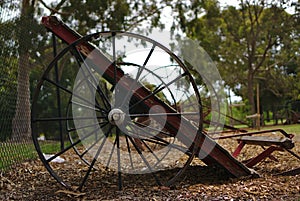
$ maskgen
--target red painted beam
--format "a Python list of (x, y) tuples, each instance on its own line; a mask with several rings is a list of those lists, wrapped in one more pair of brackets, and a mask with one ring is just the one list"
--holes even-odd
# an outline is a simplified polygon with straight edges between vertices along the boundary
[(244, 142), (240, 142), (238, 146), (235, 151), (234, 151), (232, 155), (233, 155), (233, 157), (237, 158), (241, 151), (245, 145), (245, 143)]

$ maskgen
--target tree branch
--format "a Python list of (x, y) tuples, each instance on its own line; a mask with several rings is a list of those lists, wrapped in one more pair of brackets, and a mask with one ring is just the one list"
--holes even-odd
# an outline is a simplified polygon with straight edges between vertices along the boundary
[(261, 67), (265, 60), (268, 52), (271, 47), (276, 44), (276, 38), (273, 42), (272, 39), (272, 38), (273, 37), (269, 36), (268, 44), (264, 51), (263, 56), (262, 54), (262, 58), (261, 60), (256, 67), (255, 66), (254, 72), (256, 71)]
[[(245, 4), (243, 0), (241, 0), (242, 13), (243, 21), (244, 26), (247, 27), (246, 20), (247, 22), (246, 18), (245, 11), (244, 12), (245, 8)], [(248, 41), (249, 41), (249, 34), (245, 31), (246, 42), (248, 55), (247, 56), (249, 61), (250, 53), (250, 45)]]
[(49, 6), (42, 0), (38, 0), (44, 7), (51, 11), (51, 14), (50, 15), (56, 14), (65, 15), (70, 15), (70, 13), (60, 12), (59, 10), (61, 7), (66, 1), (67, 0), (63, 0), (54, 8), (53, 8)]
[[(133, 22), (135, 23), (131, 23), (129, 27), (127, 27), (125, 31), (131, 30), (131, 29), (135, 27), (142, 22), (146, 20), (150, 17), (157, 13), (158, 11), (164, 8), (163, 6), (158, 8), (157, 8), (148, 12), (145, 15), (143, 11), (140, 13), (143, 13), (143, 15), (139, 15), (133, 16), (131, 19), (125, 20), (131, 22), (135, 21)], [(142, 18), (139, 18), (140, 17)]]

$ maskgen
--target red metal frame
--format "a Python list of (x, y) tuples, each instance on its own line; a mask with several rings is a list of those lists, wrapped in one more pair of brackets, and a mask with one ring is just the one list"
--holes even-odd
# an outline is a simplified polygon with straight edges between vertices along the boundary
[[(274, 151), (287, 151), (298, 159), (300, 159), (300, 157), (296, 154), (290, 150), (294, 146), (290, 146), (286, 147), (286, 144), (281, 143), (284, 141), (277, 142), (275, 142), (266, 149), (265, 150), (264, 146), (260, 145), (264, 150), (259, 154), (258, 155), (243, 162), (247, 167), (251, 168), (263, 160), (267, 158), (269, 158), (274, 161), (278, 162), (277, 158), (271, 155)], [(244, 139), (239, 137), (257, 135), (265, 133), (275, 132), (279, 132), (287, 138), (291, 139), (295, 136), (292, 134), (287, 134), (284, 130), (280, 129), (272, 129), (274, 130), (269, 130), (253, 132), (234, 135), (223, 136), (219, 138), (222, 139), (234, 138), (238, 137), (237, 141), (239, 142), (239, 144), (233, 153), (233, 157), (237, 158), (240, 153), (247, 143), (247, 142), (242, 140)], [(289, 171), (286, 172), (287, 175), (294, 175), (300, 172), (298, 167), (297, 169)], [(264, 143), (267, 141), (260, 141), (262, 142), (254, 143), (254, 144), (258, 145), (262, 143), (263, 142)], [(283, 176), (286, 173), (282, 173)]]
[(283, 149), (279, 147), (275, 146), (271, 146), (269, 147), (261, 153), (255, 157), (249, 160), (245, 163), (247, 167), (251, 168), (252, 167), (254, 166), (266, 158), (270, 156), (271, 156), (271, 154), (275, 151), (283, 151)]
[(240, 142), (238, 146), (235, 151), (234, 151), (232, 155), (234, 156), (232, 157), (236, 157), (235, 158), (239, 155), (243, 148), (246, 144), (244, 142)]

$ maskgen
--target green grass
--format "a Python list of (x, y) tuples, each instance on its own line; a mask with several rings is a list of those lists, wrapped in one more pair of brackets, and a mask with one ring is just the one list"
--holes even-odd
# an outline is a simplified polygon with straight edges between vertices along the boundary
[[(15, 143), (9, 142), (11, 143), (0, 143), (0, 170), (5, 170), (16, 163), (29, 159), (34, 159), (38, 157), (36, 150), (33, 144), (27, 144)], [(42, 152), (48, 154), (56, 153), (61, 150), (60, 149), (60, 142), (56, 141), (50, 142), (48, 141), (44, 143), (40, 142), (41, 150)], [(65, 147), (69, 146), (70, 142), (68, 141), (66, 142), (65, 143)]]
[[(45, 143), (41, 142), (40, 143), (40, 147), (42, 152), (46, 154), (51, 154), (59, 152), (61, 149), (61, 145), (59, 141), (52, 141), (54, 142), (45, 141)], [(65, 149), (67, 147), (71, 145), (70, 141), (65, 141), (64, 144)]]
[[(271, 119), (270, 121), (266, 121), (264, 122), (266, 126), (271, 126), (275, 125), (275, 120)], [(278, 120), (278, 123), (281, 123), (281, 120)], [(285, 122), (285, 120), (282, 121)]]
[(4, 170), (17, 163), (24, 160), (29, 159), (33, 159), (37, 157), (36, 151), (35, 150), (33, 144), (10, 143), (0, 143), (0, 170)]
[[(271, 120), (270, 122), (265, 122), (265, 126), (263, 126), (259, 129), (263, 130), (278, 129), (282, 129), (286, 131), (287, 133), (292, 134), (299, 134), (300, 136), (300, 124), (296, 124), (286, 125), (280, 124), (282, 122), (279, 119), (278, 123), (280, 123), (277, 125), (275, 125), (275, 121)], [(247, 129), (248, 127), (245, 125), (234, 125), (234, 127), (242, 129), (243, 128)], [(256, 131), (258, 129), (253, 129), (253, 131)], [(285, 122), (285, 121), (286, 120), (282, 121)]]
[(300, 124), (292, 124), (290, 125), (282, 125), (270, 126), (266, 126), (262, 127), (263, 130), (272, 129), (282, 129), (288, 133), (291, 134), (295, 134), (300, 135)]

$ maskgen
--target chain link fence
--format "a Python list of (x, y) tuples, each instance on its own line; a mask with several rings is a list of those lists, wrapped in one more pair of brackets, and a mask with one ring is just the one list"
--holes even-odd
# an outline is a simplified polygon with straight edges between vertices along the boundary
[(31, 138), (30, 115), (31, 111), (30, 107), (32, 95), (34, 91), (36, 83), (52, 57), (51, 46), (49, 42), (49, 34), (47, 34), (45, 28), (40, 25), (39, 21), (40, 17), (36, 16), (32, 11), (35, 5), (31, 5), (32, 1), (28, 1), (10, 0), (0, 1), (0, 120), (0, 171), (6, 170), (12, 165), (28, 159), (37, 157)]

